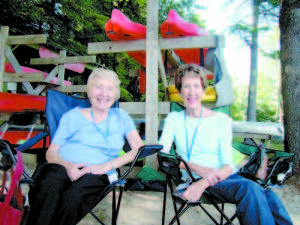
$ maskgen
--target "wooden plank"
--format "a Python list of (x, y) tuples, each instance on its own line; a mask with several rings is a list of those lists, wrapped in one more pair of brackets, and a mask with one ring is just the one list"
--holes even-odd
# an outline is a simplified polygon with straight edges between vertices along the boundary
[(23, 73), (17, 72), (19, 73), (4, 73), (4, 77), (3, 81), (6, 82), (44, 82), (43, 73)]
[[(65, 72), (65, 64), (59, 64), (58, 67), (58, 81), (57, 79), (58, 84), (63, 85), (64, 78)], [(60, 53), (60, 57), (58, 58), (62, 59), (60, 58), (65, 58), (66, 56), (66, 52), (65, 50), (61, 50)]]
[[(129, 77), (134, 77), (139, 76), (139, 69), (129, 69)], [(168, 75), (172, 75), (176, 72), (177, 68), (169, 68), (167, 69)], [(161, 75), (159, 72), (159, 76)]]
[(5, 26), (3, 26), (1, 27), (0, 38), (0, 91), (3, 91), (3, 85), (4, 71), (5, 55), (5, 51), (7, 43), (8, 34), (9, 30), (9, 27)]
[(167, 87), (168, 89), (168, 84), (167, 82), (165, 70), (164, 66), (162, 62), (162, 56), (161, 51), (158, 51), (158, 63), (159, 69), (163, 82), (163, 83), (166, 89)]
[(87, 85), (74, 85), (70, 86), (61, 86), (53, 89), (58, 90), (64, 92), (85, 92), (87, 91), (86, 86)]
[(33, 65), (39, 65), (58, 64), (67, 64), (86, 63), (91, 63), (96, 62), (96, 56), (77, 56), (73, 57), (66, 57), (62, 58), (58, 57), (40, 58), (33, 58), (30, 60), (30, 64)]
[(198, 48), (209, 48), (216, 47), (216, 36), (209, 35), (211, 36), (203, 36), (175, 38), (164, 38), (160, 39), (159, 45), (161, 49), (179, 49)]
[[(143, 118), (146, 113), (146, 103), (144, 102), (120, 102), (119, 104), (120, 108), (124, 109), (127, 112), (131, 115), (141, 115)], [(161, 115), (167, 115), (170, 111), (170, 102), (159, 102), (158, 105), (158, 113)]]
[(92, 54), (111, 53), (121, 52), (132, 51), (139, 51), (146, 50), (146, 41), (144, 40), (137, 40), (133, 41), (129, 41), (107, 42), (102, 42), (88, 43), (88, 54)]
[[(158, 39), (158, 47), (163, 50), (171, 49), (198, 48), (213, 48), (217, 47), (217, 38), (221, 38), (224, 36), (217, 36), (211, 35), (209, 36), (183, 37), (181, 38), (162, 38)], [(88, 54), (114, 53), (119, 52), (146, 51), (146, 40), (134, 40), (136, 41), (131, 41), (109, 42), (104, 42), (88, 43)], [(223, 41), (218, 44), (222, 47)]]
[(173, 67), (178, 67), (180, 64), (180, 59), (175, 53), (173, 50), (164, 50), (162, 51), (164, 56), (164, 51), (167, 51), (167, 59), (169, 64)]
[[(7, 45), (5, 50), (6, 56), (14, 69), (17, 73), (21, 73), (23, 72), (19, 64), (19, 63), (11, 50), (9, 46), (8, 47)], [(23, 84), (25, 88), (29, 95), (30, 94), (35, 94), (35, 92), (32, 86), (29, 82), (25, 81), (21, 83)]]
[[(158, 80), (158, 54), (159, 50), (158, 39), (158, 17), (159, 5), (158, 0), (153, 0), (151, 1), (147, 1), (147, 23), (146, 30), (147, 28), (146, 39), (146, 74), (149, 74), (146, 77), (146, 133), (146, 144), (154, 144), (158, 143)], [(146, 165), (147, 165), (154, 169), (157, 169), (156, 156), (152, 156), (146, 158)]]
[(44, 34), (39, 34), (41, 35), (27, 35), (9, 36), (8, 39), (8, 45), (19, 45), (36, 44), (46, 44), (47, 42), (48, 35)]
[[(55, 66), (52, 70), (44, 80), (45, 81), (41, 83), (46, 83), (46, 84), (50, 82), (50, 80), (52, 80), (58, 72), (58, 66)], [(47, 87), (45, 84), (39, 84), (41, 85), (37, 85), (39, 86), (35, 88), (35, 94), (38, 95)]]

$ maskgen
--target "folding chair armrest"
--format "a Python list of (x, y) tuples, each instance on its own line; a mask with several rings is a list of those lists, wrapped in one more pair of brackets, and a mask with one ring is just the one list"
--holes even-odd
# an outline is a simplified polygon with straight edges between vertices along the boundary
[(130, 166), (121, 177), (119, 180), (122, 180), (130, 173), (138, 159), (144, 158), (146, 157), (154, 154), (164, 148), (163, 147), (162, 145), (144, 145), (140, 147), (137, 154), (132, 162)]
[(160, 168), (161, 171), (167, 173), (177, 173), (175, 169), (179, 169), (179, 166), (181, 162), (183, 163), (193, 183), (194, 182), (198, 180), (196, 179), (195, 179), (192, 173), (190, 168), (187, 163), (182, 157), (178, 155), (174, 155), (163, 153), (159, 153), (158, 157)]
[(24, 152), (26, 150), (30, 148), (34, 145), (36, 144), (48, 135), (48, 133), (44, 132), (40, 132), (42, 133), (39, 133), (35, 136), (26, 141), (25, 143), (17, 147), (16, 150), (21, 151), (19, 152)]

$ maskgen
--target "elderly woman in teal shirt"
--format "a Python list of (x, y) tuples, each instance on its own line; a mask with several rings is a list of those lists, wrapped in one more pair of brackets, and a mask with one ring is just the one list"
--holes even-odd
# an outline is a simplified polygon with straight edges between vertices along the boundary
[[(142, 145), (142, 141), (134, 125), (133, 121), (126, 112), (118, 108), (111, 108), (115, 101), (119, 99), (120, 95), (120, 82), (116, 73), (112, 71), (103, 69), (95, 69), (89, 77), (87, 85), (87, 93), (92, 106), (89, 108), (75, 108), (64, 114), (61, 119), (59, 127), (47, 152), (47, 159), (48, 163), (41, 168), (40, 173), (36, 179), (36, 183), (31, 189), (29, 193), (29, 200), (31, 209), (28, 220), (28, 224), (32, 225), (37, 224), (44, 225), (51, 224), (55, 225), (62, 224), (75, 224), (89, 212), (90, 208), (96, 201), (96, 194), (102, 190), (111, 182), (116, 178), (116, 168), (120, 167), (133, 160), (138, 150)], [(132, 149), (131, 151), (121, 156), (119, 154), (124, 144), (124, 137), (126, 137)]]

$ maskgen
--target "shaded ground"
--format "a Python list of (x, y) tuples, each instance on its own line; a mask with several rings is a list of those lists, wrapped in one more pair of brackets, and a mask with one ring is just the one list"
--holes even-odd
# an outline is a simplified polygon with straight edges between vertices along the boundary
[[(118, 220), (118, 225), (154, 225), (161, 224), (162, 211), (163, 197), (163, 193), (159, 192), (132, 192), (128, 191), (124, 193), (121, 207)], [(300, 225), (300, 189), (290, 185), (287, 185), (282, 188), (275, 189), (289, 213), (295, 225)], [(188, 210), (180, 220), (182, 225), (208, 225), (213, 224), (211, 221), (199, 207), (195, 207)], [(106, 224), (111, 224), (111, 194), (95, 208), (94, 212), (101, 217)], [(166, 218), (167, 223), (172, 218), (173, 214), (173, 206), (168, 193), (167, 203)], [(91, 215), (87, 215), (78, 225), (94, 225), (99, 224)], [(36, 168), (31, 157), (26, 155), (24, 158), (24, 163), (31, 168)], [(228, 215), (234, 214), (235, 206), (227, 203), (226, 210)], [(210, 206), (206, 205), (207, 209), (212, 212), (215, 216), (219, 214)], [(26, 192), (27, 190), (26, 186), (24, 186), (22, 191)], [(239, 224), (237, 220), (234, 220), (235, 224)]]
[[(161, 224), (163, 196), (163, 193), (155, 192), (132, 192), (128, 191), (124, 193), (118, 221), (118, 224), (123, 225), (154, 225)], [(295, 225), (300, 225), (300, 192), (292, 186), (286, 186), (282, 188), (275, 190), (279, 195), (291, 216)], [(186, 225), (203, 224), (208, 225), (213, 224), (211, 221), (199, 207), (195, 207), (188, 210), (188, 212), (181, 217), (181, 224)], [(111, 224), (111, 196), (108, 196), (102, 203), (98, 205), (95, 211), (107, 224)], [(173, 208), (169, 195), (167, 201), (166, 221), (168, 222), (173, 215)], [(98, 224), (92, 217), (91, 215), (87, 215), (78, 225), (91, 225)], [(235, 205), (227, 204), (225, 208), (229, 216), (235, 211)], [(213, 207), (206, 205), (206, 206), (216, 217), (217, 214)], [(234, 224), (239, 224), (237, 219)]]

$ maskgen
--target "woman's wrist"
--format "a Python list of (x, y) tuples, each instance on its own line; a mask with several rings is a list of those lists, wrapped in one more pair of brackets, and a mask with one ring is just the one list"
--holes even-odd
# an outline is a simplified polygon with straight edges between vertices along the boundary
[(110, 163), (111, 169), (109, 170), (114, 170), (115, 169), (114, 165), (112, 161), (110, 161)]

